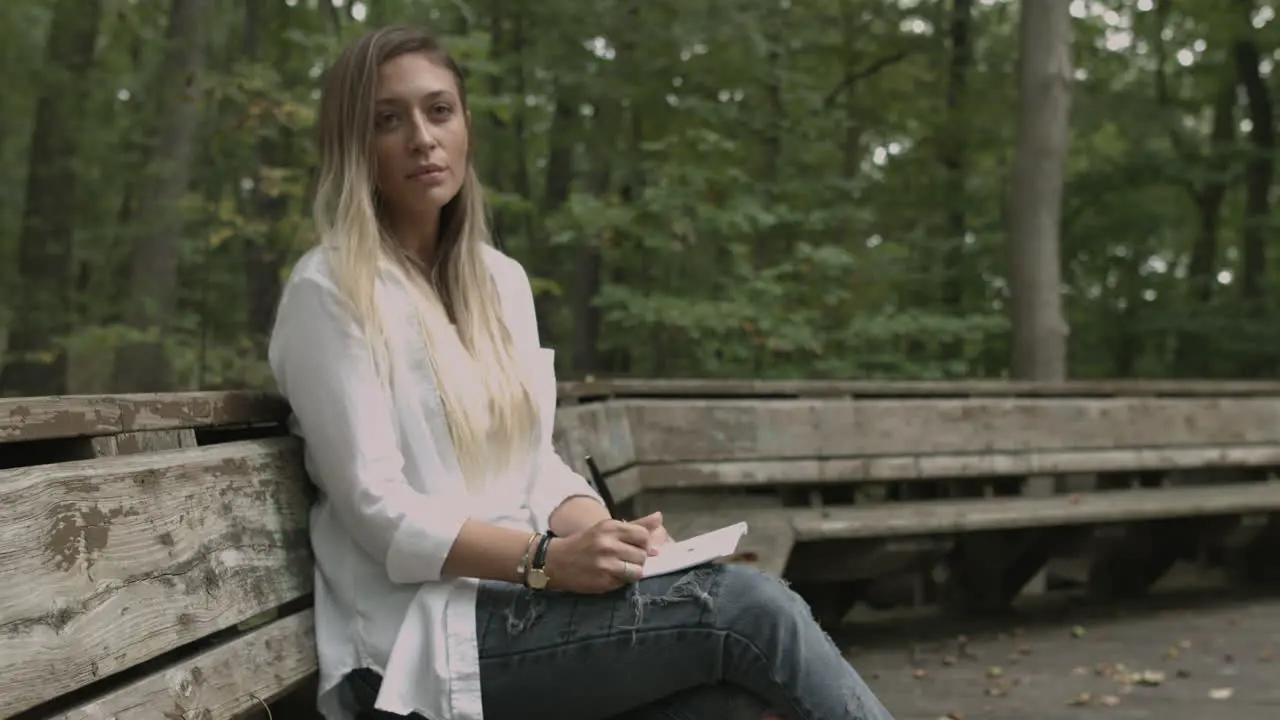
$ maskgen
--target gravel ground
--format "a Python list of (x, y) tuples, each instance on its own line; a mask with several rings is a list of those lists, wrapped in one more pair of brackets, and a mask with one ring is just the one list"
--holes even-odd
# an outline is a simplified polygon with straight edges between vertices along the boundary
[(898, 720), (985, 719), (997, 720), (1122, 719), (1150, 718), (1162, 720), (1280, 720), (1280, 658), (1280, 596), (1224, 599), (1220, 591), (1103, 608), (1058, 606), (1026, 611), (1004, 620), (894, 622), (873, 629), (852, 627), (841, 632), (839, 638), (850, 650), (850, 659)]

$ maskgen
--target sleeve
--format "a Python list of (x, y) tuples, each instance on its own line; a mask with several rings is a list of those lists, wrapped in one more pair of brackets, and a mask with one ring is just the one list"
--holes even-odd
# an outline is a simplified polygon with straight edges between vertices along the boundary
[(383, 563), (390, 579), (397, 583), (419, 583), (441, 579), (442, 566), (467, 517), (466, 510), (446, 500), (434, 498), (414, 489), (405, 478), (405, 461), (398, 447), (392, 402), (376, 372), (372, 353), (349, 305), (334, 287), (307, 277), (291, 284), (279, 307), (269, 360), (280, 390), (289, 403), (313, 464), (312, 478), (330, 500), (337, 514), (361, 547)]
[(530, 494), (530, 507), (534, 515), (538, 531), (544, 532), (549, 529), (550, 516), (559, 506), (572, 497), (583, 496), (592, 498), (603, 505), (603, 500), (585, 479), (570, 468), (557, 454), (548, 438), (541, 452), (539, 466)]
[(542, 349), (538, 334), (535, 306), (530, 282), (523, 268), (511, 259), (512, 290), (518, 312), (513, 313), (513, 322), (520, 328), (527, 328), (516, 336), (530, 338), (522, 354), (528, 362), (534, 363), (533, 374), (537, 385), (533, 389), (543, 426), (537, 469), (529, 489), (528, 502), (538, 530), (546, 532), (551, 514), (568, 499), (579, 496), (589, 497), (604, 505), (603, 500), (587, 480), (570, 468), (556, 452), (553, 445), (553, 431), (557, 399), (554, 363), (551, 352)]

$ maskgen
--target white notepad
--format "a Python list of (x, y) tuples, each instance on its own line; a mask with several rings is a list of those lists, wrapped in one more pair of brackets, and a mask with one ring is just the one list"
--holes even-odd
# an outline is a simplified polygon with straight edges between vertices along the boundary
[(747, 522), (740, 522), (733, 525), (699, 535), (677, 543), (669, 543), (660, 547), (657, 555), (647, 558), (643, 567), (642, 577), (651, 577), (680, 571), (707, 562), (729, 556), (735, 553), (740, 540), (748, 531)]

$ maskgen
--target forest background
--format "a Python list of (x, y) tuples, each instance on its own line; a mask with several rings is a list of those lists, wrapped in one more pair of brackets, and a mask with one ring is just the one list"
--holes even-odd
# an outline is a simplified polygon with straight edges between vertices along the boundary
[[(478, 167), (489, 189), (497, 237), (533, 276), (544, 345), (555, 346), (561, 379), (589, 376), (810, 378), (1091, 377), (1273, 377), (1280, 368), (1274, 253), (1275, 68), (1280, 42), (1272, 0), (542, 0), (13, 0), (0, 4), (0, 57), (8, 75), (0, 107), (0, 256), (0, 395), (30, 395), (271, 386), (263, 355), (275, 304), (291, 263), (311, 244), (309, 199), (316, 161), (312, 134), (320, 74), (338, 48), (371, 26), (393, 23), (425, 24), (443, 36), (468, 70)], [(1062, 71), (1043, 97), (1020, 92), (1019, 70), (1034, 57), (1041, 79)], [(1052, 124), (1070, 118), (1057, 142)]]

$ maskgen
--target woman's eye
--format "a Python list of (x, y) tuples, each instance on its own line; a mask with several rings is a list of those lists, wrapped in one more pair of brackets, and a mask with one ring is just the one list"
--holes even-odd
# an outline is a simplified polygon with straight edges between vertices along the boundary
[(379, 127), (386, 127), (393, 123), (396, 119), (396, 115), (391, 112), (380, 112), (375, 117), (375, 124)]
[(431, 111), (433, 115), (444, 117), (448, 116), (452, 112), (452, 108), (450, 105), (443, 103), (432, 106)]

